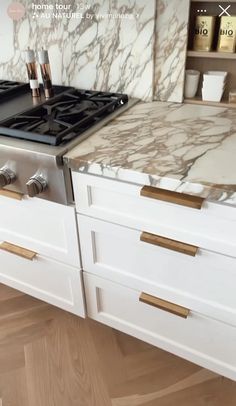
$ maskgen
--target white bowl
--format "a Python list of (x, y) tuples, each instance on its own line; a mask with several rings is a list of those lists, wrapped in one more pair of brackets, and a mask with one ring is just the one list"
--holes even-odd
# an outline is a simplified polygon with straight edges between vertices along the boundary
[(209, 71), (203, 74), (203, 82), (204, 86), (206, 85), (210, 85), (214, 87), (218, 87), (223, 86), (225, 85), (227, 76), (227, 72), (221, 71)]
[(204, 74), (203, 77), (203, 83), (212, 84), (213, 86), (218, 85), (223, 85), (226, 81), (226, 80), (223, 76), (219, 77), (221, 76), (207, 75)]
[(207, 71), (206, 74), (216, 76), (224, 76), (226, 79), (226, 77), (228, 74), (228, 72), (224, 71)]
[(202, 86), (202, 90), (203, 89), (207, 91), (211, 91), (218, 90), (216, 91), (224, 90), (225, 88), (225, 83), (221, 84), (214, 84), (214, 85), (207, 83), (204, 82)]
[(202, 90), (202, 99), (206, 101), (209, 101), (220, 102), (222, 98), (224, 91), (224, 89), (220, 90), (217, 90), (207, 91), (203, 89)]

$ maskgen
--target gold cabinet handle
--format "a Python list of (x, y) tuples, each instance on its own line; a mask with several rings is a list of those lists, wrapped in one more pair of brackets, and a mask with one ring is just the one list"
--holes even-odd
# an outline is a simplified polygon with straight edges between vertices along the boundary
[(190, 309), (188, 309), (179, 305), (172, 303), (156, 297), (142, 292), (139, 297), (139, 301), (149, 305), (160, 309), (178, 316), (186, 319), (190, 313)]
[(204, 201), (205, 199), (201, 197), (186, 194), (167, 190), (151, 186), (143, 186), (140, 192), (140, 195), (146, 197), (180, 205), (185, 206), (196, 209), (201, 209)]
[(151, 244), (155, 245), (175, 251), (188, 255), (192, 256), (196, 256), (198, 249), (198, 247), (178, 241), (167, 238), (153, 234), (146, 232), (142, 232), (140, 236), (140, 241)]
[(37, 253), (19, 246), (18, 246), (5, 241), (0, 244), (0, 249), (21, 257), (32, 261), (37, 255)]
[(22, 200), (24, 195), (20, 193), (14, 191), (6, 190), (2, 189), (1, 191), (0, 189), (0, 195), (17, 200)]

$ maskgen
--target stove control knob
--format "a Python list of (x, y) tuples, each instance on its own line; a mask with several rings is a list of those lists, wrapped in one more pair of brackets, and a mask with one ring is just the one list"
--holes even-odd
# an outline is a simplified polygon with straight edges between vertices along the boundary
[(47, 187), (47, 183), (45, 179), (42, 176), (38, 175), (34, 175), (34, 176), (30, 178), (26, 185), (29, 197), (34, 197), (39, 194), (43, 192)]
[(4, 187), (5, 186), (9, 185), (15, 181), (16, 177), (15, 173), (10, 169), (7, 167), (5, 166), (0, 169), (0, 189)]

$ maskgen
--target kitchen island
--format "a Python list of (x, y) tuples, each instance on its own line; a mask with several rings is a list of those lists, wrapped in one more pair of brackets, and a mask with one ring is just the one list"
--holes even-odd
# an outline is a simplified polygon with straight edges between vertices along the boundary
[(78, 224), (87, 311), (87, 315), (93, 319), (134, 336), (232, 379), (236, 380), (236, 302), (235, 298), (236, 268), (236, 111), (222, 108), (154, 102), (137, 104), (80, 144), (65, 156), (65, 162), (71, 168)]

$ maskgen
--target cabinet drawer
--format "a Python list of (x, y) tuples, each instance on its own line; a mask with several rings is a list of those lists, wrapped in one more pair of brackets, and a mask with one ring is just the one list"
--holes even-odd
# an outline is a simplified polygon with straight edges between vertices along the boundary
[(236, 378), (236, 354), (235, 350), (236, 336), (236, 328), (212, 319), (203, 316), (190, 310), (189, 316), (186, 319), (139, 301), (141, 292), (121, 286), (106, 280), (86, 273), (84, 276), (88, 316), (94, 319), (126, 333), (137, 337), (152, 344), (186, 359), (235, 380)]
[(0, 240), (7, 241), (20, 246), (25, 247), (40, 254), (80, 268), (80, 261), (78, 245), (77, 231), (75, 211), (74, 207), (65, 206), (36, 198), (32, 199), (25, 197), (20, 200), (16, 200), (8, 197), (0, 196)]
[(84, 298), (82, 282), (82, 271), (38, 255), (31, 260), (22, 257), (11, 252), (0, 250), (0, 283), (8, 285), (51, 304), (78, 315), (84, 317), (85, 313), (84, 304)]
[(236, 299), (235, 295), (236, 277), (236, 259), (201, 249), (197, 250), (196, 255), (192, 256), (185, 253), (185, 245), (182, 252), (178, 252), (140, 240), (142, 232), (84, 216), (78, 214), (78, 219), (81, 241), (81, 251), (83, 267), (86, 271), (138, 290), (144, 289), (151, 294), (157, 295), (191, 308), (201, 313), (236, 326)]
[[(236, 208), (225, 205), (204, 201), (201, 209), (189, 207), (176, 203), (164, 201), (149, 197), (141, 196), (142, 187), (133, 184), (129, 184), (98, 177), (77, 173), (73, 173), (73, 181), (77, 212), (133, 228), (144, 230), (148, 232), (195, 245), (207, 249), (236, 257)], [(175, 201), (177, 199), (169, 199)]]

